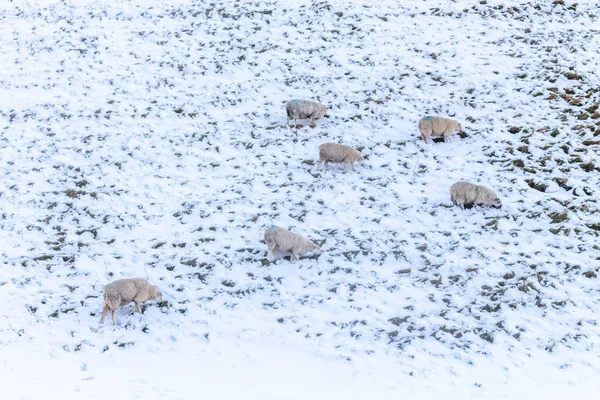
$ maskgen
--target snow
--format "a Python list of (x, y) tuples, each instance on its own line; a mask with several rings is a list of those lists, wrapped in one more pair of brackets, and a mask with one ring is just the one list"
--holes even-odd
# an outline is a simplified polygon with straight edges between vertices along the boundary
[[(598, 211), (600, 104), (598, 12), (596, 2), (439, 1), (210, 2), (206, 1), (68, 0), (1, 3), (0, 140), (0, 378), (6, 398), (136, 398), (153, 399), (222, 398), (275, 399), (396, 397), (510, 399), (589, 397), (600, 385), (596, 378), (600, 367)], [(102, 286), (117, 278), (144, 276), (163, 290), (164, 304), (149, 303), (141, 316), (129, 304), (118, 311), (119, 325), (99, 325)], [(322, 256), (268, 263), (262, 234), (271, 224), (288, 228), (322, 244)], [(493, 187), (503, 202), (502, 210), (461, 210), (450, 203), (448, 187), (460, 179)], [(367, 163), (345, 174), (339, 165), (317, 172), (318, 144), (336, 141), (361, 148)], [(416, 126), (422, 115), (445, 115), (460, 120), (467, 134), (448, 143), (422, 144)], [(294, 98), (314, 99), (329, 106), (329, 117), (311, 126), (286, 127), (285, 101)]]

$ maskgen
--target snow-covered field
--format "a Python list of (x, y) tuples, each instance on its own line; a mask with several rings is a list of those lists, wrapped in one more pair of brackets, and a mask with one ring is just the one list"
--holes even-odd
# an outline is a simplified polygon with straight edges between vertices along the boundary
[[(0, 3), (0, 255), (0, 379), (3, 399), (33, 398), (250, 399), (432, 398), (595, 399), (600, 388), (599, 182), (600, 162), (600, 8), (597, 1), (332, 1), (255, 1), (39, 0)], [(118, 310), (119, 325), (99, 324), (102, 286), (114, 279), (144, 276), (163, 290), (164, 302), (148, 304), (144, 314), (133, 313), (133, 304)], [(288, 228), (322, 244), (323, 254), (291, 264), (287, 258), (269, 264), (262, 232), (272, 224)], [(450, 203), (448, 188), (459, 179), (494, 187), (505, 205), (501, 210), (461, 210)], [(358, 147), (367, 158), (366, 166), (344, 174), (339, 164), (326, 171), (315, 171), (319, 144), (334, 141)], [(450, 142), (425, 145), (418, 139), (417, 120), (427, 114), (449, 116), (461, 121), (466, 133)], [(294, 98), (316, 99), (330, 108), (329, 116), (312, 127), (286, 128), (285, 101)]]

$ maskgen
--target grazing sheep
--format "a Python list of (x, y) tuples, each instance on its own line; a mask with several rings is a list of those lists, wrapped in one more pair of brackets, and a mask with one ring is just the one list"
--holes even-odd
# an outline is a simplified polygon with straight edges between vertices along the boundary
[(286, 103), (287, 123), (289, 125), (290, 120), (293, 119), (296, 126), (298, 119), (310, 119), (310, 124), (313, 125), (315, 120), (321, 119), (326, 115), (327, 109), (324, 105), (308, 100), (291, 100)]
[(268, 256), (271, 261), (276, 258), (276, 252), (291, 252), (291, 261), (299, 260), (301, 254), (309, 252), (314, 252), (316, 255), (321, 253), (319, 246), (306, 239), (301, 235), (279, 227), (272, 226), (264, 232), (264, 239), (268, 247)]
[(418, 125), (422, 140), (428, 143), (430, 137), (436, 137), (443, 136), (444, 142), (448, 142), (450, 138), (455, 130), (462, 131), (462, 127), (460, 123), (454, 120), (447, 118), (426, 116), (419, 121)]
[(326, 169), (328, 169), (328, 162), (344, 163), (344, 171), (348, 170), (346, 166), (350, 163), (353, 171), (354, 169), (354, 162), (364, 163), (364, 159), (359, 151), (349, 146), (335, 143), (324, 143), (319, 146), (319, 160), (317, 168), (319, 169), (324, 161)]
[(103, 323), (106, 315), (109, 311), (112, 313), (113, 324), (116, 324), (116, 312), (119, 307), (134, 301), (136, 308), (141, 314), (142, 310), (141, 305), (148, 300), (162, 301), (162, 295), (158, 287), (150, 284), (144, 278), (133, 278), (131, 279), (123, 279), (117, 280), (109, 284), (104, 287), (103, 296), (104, 300), (103, 305), (103, 310), (100, 323)]
[(489, 206), (497, 208), (501, 208), (502, 205), (495, 192), (486, 186), (473, 184), (468, 182), (461, 181), (451, 185), (450, 192), (451, 199), (454, 205), (458, 205), (463, 209), (471, 209), (474, 205)]

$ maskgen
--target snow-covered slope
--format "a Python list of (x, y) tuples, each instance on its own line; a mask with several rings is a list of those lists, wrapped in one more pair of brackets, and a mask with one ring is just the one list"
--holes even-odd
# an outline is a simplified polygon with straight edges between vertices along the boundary
[[(598, 389), (599, 354), (599, 234), (600, 58), (599, 11), (596, 2), (430, 1), (107, 1), (68, 1), (1, 4), (0, 136), (0, 377), (11, 398), (42, 398), (50, 387), (64, 397), (197, 398), (201, 392), (216, 398), (397, 398), (400, 394), (435, 398), (550, 398)], [(164, 302), (136, 315), (130, 305), (119, 310), (119, 326), (99, 325), (102, 286), (116, 278), (144, 276), (163, 289)], [(292, 229), (322, 244), (323, 254), (292, 264), (286, 259), (269, 264), (261, 235), (272, 224)], [(461, 210), (450, 203), (448, 188), (459, 179), (492, 186), (504, 202), (502, 210)], [(367, 165), (345, 175), (339, 165), (317, 172), (318, 145), (335, 140), (362, 149)], [(425, 145), (418, 140), (417, 120), (427, 114), (450, 116), (461, 121), (466, 133), (450, 142)], [(315, 99), (330, 107), (329, 116), (312, 127), (287, 128), (284, 102), (293, 98)]]

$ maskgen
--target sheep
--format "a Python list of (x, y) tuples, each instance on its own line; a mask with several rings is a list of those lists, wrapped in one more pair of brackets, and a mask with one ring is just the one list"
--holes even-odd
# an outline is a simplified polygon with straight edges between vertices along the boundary
[(105, 286), (103, 292), (104, 303), (100, 323), (103, 324), (106, 314), (110, 311), (112, 315), (113, 324), (116, 325), (116, 312), (119, 307), (134, 302), (137, 310), (141, 313), (142, 311), (141, 305), (148, 300), (155, 300), (159, 303), (162, 299), (162, 294), (157, 286), (151, 285), (144, 278), (133, 278), (129, 279), (123, 279), (117, 280)]
[(467, 182), (461, 181), (452, 185), (450, 189), (450, 196), (454, 205), (459, 205), (463, 209), (470, 209), (475, 205), (490, 206), (501, 209), (502, 205), (495, 192), (491, 189), (482, 185), (477, 185)]
[(318, 254), (322, 253), (320, 247), (305, 238), (301, 235), (276, 226), (272, 226), (264, 232), (264, 239), (268, 247), (268, 256), (270, 261), (274, 261), (276, 258), (276, 252), (291, 252), (291, 257), (290, 259), (292, 263), (296, 260), (298, 260), (303, 253), (311, 252)]
[(294, 120), (295, 125), (297, 125), (297, 119), (310, 119), (310, 124), (313, 125), (315, 121), (325, 117), (328, 109), (323, 105), (313, 101), (305, 100), (291, 100), (286, 103), (287, 121), (287, 125), (289, 125), (290, 120)]
[(344, 165), (344, 172), (346, 172), (348, 163), (350, 163), (353, 171), (355, 171), (354, 166), (354, 162), (359, 162), (360, 164), (364, 164), (364, 159), (359, 151), (349, 146), (335, 143), (324, 143), (319, 146), (319, 160), (317, 168), (320, 169), (324, 161), (326, 169), (329, 169), (328, 164), (330, 162), (342, 162)]
[(462, 131), (462, 127), (459, 122), (448, 118), (426, 116), (419, 121), (418, 125), (421, 136), (421, 139), (425, 141), (425, 143), (429, 143), (429, 138), (443, 136), (444, 142), (448, 142), (450, 138), (455, 130)]

